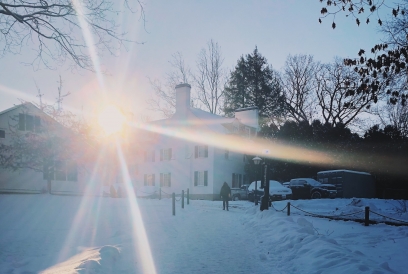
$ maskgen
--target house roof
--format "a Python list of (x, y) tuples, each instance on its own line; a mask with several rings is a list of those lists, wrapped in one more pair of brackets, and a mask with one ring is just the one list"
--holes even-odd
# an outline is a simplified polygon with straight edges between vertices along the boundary
[(186, 126), (203, 127), (217, 133), (227, 133), (230, 131), (223, 125), (230, 124), (238, 120), (235, 118), (228, 118), (224, 117), (195, 108), (190, 108), (188, 114), (184, 117), (180, 117), (176, 112), (172, 117), (165, 119), (153, 121), (152, 120), (151, 124), (159, 126), (177, 127), (178, 126)]
[(4, 110), (0, 112), (0, 115), (2, 115), (6, 113), (14, 110), (20, 107), (24, 106), (33, 107), (38, 109), (35, 105), (29, 102), (25, 102), (25, 103), (20, 104)]

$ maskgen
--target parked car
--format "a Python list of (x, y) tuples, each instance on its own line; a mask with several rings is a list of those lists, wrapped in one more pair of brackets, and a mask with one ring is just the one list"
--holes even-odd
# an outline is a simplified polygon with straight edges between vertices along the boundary
[(323, 184), (311, 178), (297, 178), (291, 180), (289, 186), (293, 193), (293, 199), (309, 199), (330, 198), (336, 198), (337, 194), (336, 186), (331, 184)]
[[(292, 190), (288, 188), (283, 186), (280, 182), (274, 180), (270, 180), (269, 183), (269, 196), (271, 201), (290, 199), (292, 198)], [(257, 181), (257, 189), (255, 190), (255, 182), (253, 182), (249, 185), (248, 190), (248, 200), (253, 202), (254, 201), (255, 193), (256, 190), (256, 193), (257, 199), (261, 199), (259, 198), (264, 195), (264, 190), (261, 186), (261, 181)]]
[(239, 188), (231, 188), (231, 200), (235, 201), (238, 200), (244, 200), (248, 199), (248, 184), (244, 184)]

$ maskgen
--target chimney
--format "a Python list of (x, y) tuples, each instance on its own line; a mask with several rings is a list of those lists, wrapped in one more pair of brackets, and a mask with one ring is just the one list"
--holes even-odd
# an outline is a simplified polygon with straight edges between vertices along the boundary
[(190, 108), (190, 97), (191, 85), (190, 85), (186, 83), (183, 83), (179, 84), (175, 87), (176, 91), (176, 115), (187, 116), (188, 111)]
[(241, 108), (235, 110), (235, 118), (237, 118), (242, 123), (249, 126), (254, 127), (258, 131), (260, 130), (259, 125), (259, 112), (258, 107), (254, 106), (251, 107)]

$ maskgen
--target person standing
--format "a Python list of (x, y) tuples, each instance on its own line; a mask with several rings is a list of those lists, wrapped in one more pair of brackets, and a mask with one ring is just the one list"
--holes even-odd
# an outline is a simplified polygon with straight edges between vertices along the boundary
[(223, 201), (223, 209), (224, 211), (226, 207), (227, 212), (229, 210), (228, 207), (228, 202), (230, 198), (231, 194), (231, 190), (227, 183), (225, 181), (222, 187), (220, 192), (220, 196)]

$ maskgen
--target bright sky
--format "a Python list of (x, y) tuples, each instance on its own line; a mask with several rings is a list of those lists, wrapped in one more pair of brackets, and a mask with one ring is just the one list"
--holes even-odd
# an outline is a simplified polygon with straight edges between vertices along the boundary
[[(146, 43), (129, 45), (128, 51), (122, 50), (115, 58), (106, 53), (99, 60), (103, 69), (108, 72), (103, 77), (109, 101), (135, 113), (146, 112), (146, 101), (153, 92), (148, 79), (163, 79), (170, 66), (168, 62), (173, 54), (178, 51), (182, 53), (188, 65), (194, 66), (197, 54), (211, 38), (220, 44), (225, 60), (224, 64), (229, 70), (233, 69), (240, 55), (251, 53), (256, 45), (260, 51), (276, 69), (280, 69), (284, 64), (286, 57), (290, 54), (312, 54), (317, 61), (330, 62), (334, 56), (355, 57), (360, 48), (369, 49), (380, 40), (381, 35), (376, 32), (377, 25), (372, 23), (357, 27), (354, 21), (340, 14), (336, 20), (337, 26), (336, 30), (331, 29), (331, 18), (324, 19), (322, 24), (317, 23), (322, 5), (318, 0), (311, 1), (295, 0), (256, 1), (212, 0), (205, 1), (191, 0), (164, 1), (154, 0), (146, 0), (144, 5), (146, 18), (145, 28), (137, 15), (128, 13), (121, 17), (120, 21), (125, 30), (129, 31), (129, 38)], [(65, 106), (90, 112), (103, 101), (96, 74), (84, 71), (72, 71), (63, 66), (53, 70), (34, 71), (31, 67), (21, 64), (33, 60), (34, 52), (30, 51), (31, 45), (23, 47), (21, 55), (8, 55), (0, 59), (0, 111), (19, 102), (18, 98), (28, 100), (36, 100), (36, 83), (47, 100), (53, 101), (57, 94), (58, 80), (60, 74), (64, 82), (63, 90), (72, 94), (65, 100)], [(151, 119), (160, 118), (155, 113), (147, 112)]]

